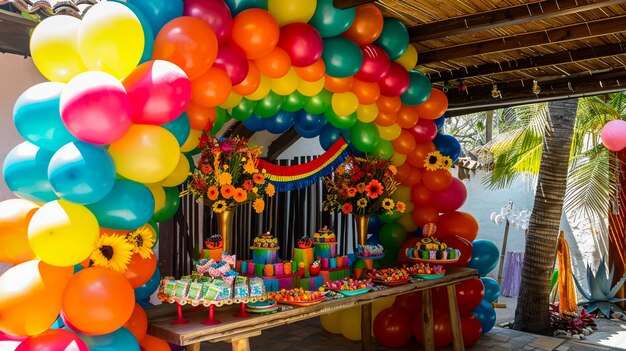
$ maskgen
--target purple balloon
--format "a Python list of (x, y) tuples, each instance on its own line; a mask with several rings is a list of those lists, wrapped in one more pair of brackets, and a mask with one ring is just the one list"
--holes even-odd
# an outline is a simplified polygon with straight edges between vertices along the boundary
[(292, 65), (296, 67), (302, 67), (311, 65), (321, 58), (323, 50), (323, 41), (318, 31), (311, 25), (303, 23), (292, 23), (286, 25), (281, 28), (278, 46), (284, 50), (290, 57)]
[(223, 69), (231, 79), (232, 85), (236, 85), (244, 81), (249, 72), (249, 63), (244, 52), (236, 46), (224, 46), (219, 48), (218, 54), (213, 66)]
[(389, 73), (379, 82), (380, 89), (382, 95), (392, 97), (401, 95), (408, 90), (410, 83), (410, 79), (408, 71), (401, 65), (395, 62), (390, 63)]
[(377, 82), (382, 80), (389, 72), (391, 63), (388, 54), (381, 48), (374, 45), (367, 45), (360, 48), (363, 54), (363, 62), (362, 66), (355, 76), (359, 80), (367, 82)]
[(219, 44), (225, 44), (230, 38), (232, 27), (232, 16), (230, 10), (223, 0), (184, 0), (184, 16), (190, 16), (198, 18), (206, 22), (213, 30), (218, 40)]
[(419, 119), (417, 123), (413, 128), (409, 129), (409, 131), (413, 136), (416, 143), (424, 143), (431, 142), (436, 136), (438, 131), (437, 126), (435, 122), (431, 120)]

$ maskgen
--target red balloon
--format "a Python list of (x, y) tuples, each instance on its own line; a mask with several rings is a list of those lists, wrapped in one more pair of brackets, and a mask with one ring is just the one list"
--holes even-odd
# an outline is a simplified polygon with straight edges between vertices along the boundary
[(280, 29), (280, 38), (277, 45), (284, 50), (290, 56), (292, 65), (296, 67), (303, 67), (311, 65), (321, 58), (323, 49), (323, 43), (320, 33), (312, 26), (305, 23), (291, 23), (284, 26)]
[(448, 107), (448, 100), (446, 95), (441, 91), (437, 89), (432, 88), (430, 97), (424, 103), (417, 105), (417, 111), (421, 119), (433, 120), (438, 118), (444, 114)]
[(412, 212), (412, 215), (415, 223), (418, 227), (422, 227), (429, 223), (437, 223), (438, 219), (438, 214), (436, 210), (431, 206), (426, 206), (420, 207), (416, 206)]
[(436, 124), (431, 120), (419, 119), (415, 125), (410, 129), (408, 129), (411, 133), (415, 139), (416, 143), (423, 143), (430, 142), (436, 137), (438, 130)]
[(244, 51), (234, 46), (224, 46), (219, 49), (217, 57), (213, 66), (220, 68), (226, 72), (230, 78), (232, 85), (236, 85), (244, 81), (249, 71), (249, 64)]
[(482, 334), (482, 326), (480, 322), (472, 313), (469, 313), (461, 316), (461, 326), (464, 345), (465, 348), (468, 348), (474, 345), (480, 338)]
[[(450, 318), (448, 312), (438, 312), (433, 314), (434, 334), (435, 348), (442, 348), (452, 343), (452, 335), (450, 325)], [(423, 330), (423, 324), (421, 316), (419, 315), (414, 319), (413, 328), (413, 332), (416, 339), (421, 345), (424, 345)]]
[[(390, 70), (391, 62), (386, 52), (380, 47), (373, 45), (368, 45), (360, 48), (363, 54), (363, 63), (359, 71), (356, 73), (355, 78), (365, 82), (378, 82), (382, 79), (387, 76)], [(407, 74), (407, 80), (408, 78), (408, 72)]]
[(449, 187), (445, 190), (434, 193), (432, 198), (431, 203), (437, 210), (439, 212), (445, 212), (454, 211), (460, 208), (464, 204), (467, 197), (467, 190), (465, 186), (462, 181), (457, 178), (453, 178), (451, 183)]
[(62, 329), (49, 329), (43, 333), (26, 339), (14, 350), (16, 351), (89, 351), (88, 347), (77, 335)]
[[(399, 96), (403, 94), (409, 87), (410, 82), (409, 75), (408, 71), (401, 65), (395, 62), (391, 62), (388, 74), (381, 80), (380, 79), (379, 83), (381, 90), (381, 94), (385, 96)], [(418, 115), (423, 115), (418, 112)], [(446, 106), (447, 109), (447, 103)]]
[(422, 173), (422, 182), (425, 187), (431, 191), (436, 192), (444, 190), (450, 186), (452, 182), (452, 175), (448, 170), (444, 169), (438, 169), (433, 171), (425, 170)]
[(124, 274), (134, 289), (135, 288), (139, 287), (147, 282), (151, 278), (154, 273), (156, 269), (156, 257), (153, 253), (148, 259), (144, 259), (137, 253), (132, 256), (130, 261)]
[(411, 187), (421, 182), (421, 170), (412, 166), (407, 162), (397, 167), (397, 171), (396, 178), (401, 184)]
[[(422, 295), (420, 291), (411, 293), (397, 296), (394, 302), (393, 307), (399, 307), (404, 309), (413, 317), (421, 314), (422, 300)], [(419, 242), (419, 238), (413, 238), (411, 239), (417, 239)], [(406, 242), (411, 241), (410, 239)], [(400, 251), (405, 251), (404, 249)], [(402, 252), (399, 253), (402, 254)]]
[[(462, 315), (467, 313), (471, 313), (481, 302), (484, 296), (484, 286), (480, 278), (474, 278), (467, 280), (465, 280), (455, 286), (456, 290), (456, 298), (459, 309), (459, 313)], [(442, 311), (449, 312), (448, 305), (448, 296), (446, 287), (438, 287), (433, 290), (433, 304), (438, 310)]]
[(440, 238), (449, 235), (457, 235), (471, 242), (475, 240), (478, 234), (479, 226), (475, 218), (469, 213), (457, 211), (447, 212), (441, 215), (438, 224), (438, 229), (437, 236)]
[(450, 235), (439, 239), (440, 241), (452, 248), (459, 249), (461, 253), (459, 260), (455, 263), (450, 264), (446, 264), (447, 267), (466, 267), (471, 259), (472, 253), (472, 244), (467, 240), (456, 235)]
[(229, 7), (221, 0), (184, 0), (184, 16), (190, 16), (198, 18), (206, 22), (212, 29), (216, 36), (219, 43), (222, 44), (226, 43), (230, 37), (232, 29), (232, 16)]
[(411, 188), (411, 201), (416, 207), (421, 206), (429, 206), (433, 197), (433, 193), (427, 188), (422, 184), (417, 184)]
[(412, 335), (411, 325), (413, 317), (404, 309), (400, 307), (396, 307), (392, 306), (381, 311), (376, 317), (373, 324), (374, 335), (380, 345), (387, 347), (399, 347), (405, 345), (410, 339)]

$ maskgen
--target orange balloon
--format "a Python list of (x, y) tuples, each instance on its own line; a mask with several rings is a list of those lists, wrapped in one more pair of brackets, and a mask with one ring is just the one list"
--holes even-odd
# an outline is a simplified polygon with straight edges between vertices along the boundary
[(421, 182), (421, 170), (412, 166), (406, 162), (401, 165), (397, 167), (397, 171), (396, 178), (401, 184), (411, 187)]
[(185, 16), (176, 18), (166, 24), (160, 30), (155, 39), (153, 54), (152, 58), (169, 61), (180, 67), (187, 75), (190, 80), (196, 79), (206, 72), (212, 65), (216, 58), (218, 50), (218, 43), (215, 35), (209, 24), (202, 20), (194, 17)]
[(377, 101), (380, 96), (380, 86), (376, 83), (364, 82), (354, 78), (354, 81), (351, 90), (357, 97), (360, 104), (364, 105), (368, 105), (373, 104)]
[(139, 304), (135, 304), (133, 311), (130, 317), (124, 326), (126, 328), (136, 337), (140, 343), (146, 335), (148, 323), (146, 314), (143, 308)]
[(276, 46), (278, 42), (280, 33), (279, 24), (269, 12), (261, 9), (253, 8), (240, 13), (233, 19), (231, 40), (246, 52), (248, 59), (254, 60), (262, 57), (270, 53)]
[(434, 192), (442, 191), (446, 189), (451, 185), (452, 181), (452, 175), (448, 170), (444, 169), (437, 169), (439, 170), (432, 171), (424, 170), (422, 173), (422, 182), (426, 188)]
[(430, 97), (424, 102), (416, 106), (417, 112), (420, 118), (431, 120), (437, 119), (444, 114), (448, 107), (448, 100), (446, 95), (441, 91), (432, 87)]
[(132, 315), (135, 304), (133, 289), (123, 275), (112, 270), (100, 267), (90, 267), (82, 270), (73, 276), (67, 285), (62, 298), (62, 310), (65, 318), (78, 332), (98, 335), (111, 333), (124, 325)]
[(403, 104), (399, 110), (397, 116), (396, 123), (401, 127), (407, 129), (413, 128), (417, 124), (418, 120), (418, 115), (416, 106), (409, 106)]
[(143, 259), (139, 254), (135, 253), (131, 258), (131, 259), (124, 274), (134, 289), (144, 284), (151, 278), (154, 273), (156, 269), (156, 257), (153, 253), (148, 259)]
[(354, 79), (352, 76), (344, 78), (339, 78), (326, 75), (325, 80), (324, 86), (326, 90), (336, 93), (341, 93), (350, 91), (353, 85)]
[(124, 236), (130, 232), (130, 230), (117, 230), (101, 227), (99, 228), (100, 234), (101, 235), (117, 235)]
[(253, 61), (249, 61), (249, 68), (248, 73), (245, 79), (239, 84), (232, 87), (232, 90), (239, 95), (244, 96), (251, 94), (256, 91), (260, 84), (260, 80), (261, 78), (259, 70)]
[(440, 217), (438, 223), (438, 232), (437, 230), (438, 237), (443, 237), (449, 235), (457, 235), (471, 242), (476, 239), (479, 231), (479, 226), (475, 218), (469, 213), (457, 211), (443, 213)]
[(0, 331), (17, 336), (30, 336), (40, 334), (49, 328), (58, 317), (61, 307), (61, 298), (64, 290), (73, 273), (73, 267), (60, 267), (52, 266), (38, 260), (34, 260), (15, 265), (0, 276)]
[(398, 96), (394, 97), (390, 97), (382, 95), (377, 99), (377, 105), (380, 111), (391, 114), (396, 114), (400, 109), (402, 105), (401, 98)]
[(390, 126), (394, 124), (397, 118), (395, 113), (388, 113), (380, 111), (376, 118), (374, 122), (378, 125), (382, 127), (386, 127)]
[(215, 107), (221, 105), (229, 96), (232, 89), (232, 83), (227, 73), (222, 69), (215, 67), (211, 67), (208, 71), (196, 80), (191, 81), (192, 95), (192, 101), (205, 107)]
[(422, 227), (429, 223), (437, 223), (439, 218), (438, 213), (435, 208), (431, 206), (427, 206), (421, 207), (416, 206), (413, 211), (412, 214), (415, 223), (418, 227)]
[(396, 151), (403, 154), (407, 154), (411, 152), (415, 146), (415, 140), (412, 134), (406, 130), (402, 130), (400, 134), (396, 139), (391, 142), (393, 146)]
[(379, 37), (382, 32), (384, 22), (382, 14), (376, 5), (372, 4), (369, 4), (357, 7), (353, 23), (342, 35), (343, 36), (350, 39), (360, 46), (372, 44)]
[(325, 65), (324, 60), (320, 58), (314, 63), (308, 66), (302, 67), (293, 67), (300, 78), (306, 81), (313, 82), (320, 80), (325, 74)]
[(150, 335), (146, 335), (140, 343), (141, 348), (147, 351), (169, 351), (171, 350), (168, 343), (162, 339)]
[(0, 202), (0, 262), (16, 264), (31, 260), (35, 258), (35, 254), (31, 249), (28, 240), (28, 225), (34, 213), (39, 209), (38, 205), (30, 201), (22, 199), (12, 199)]
[(428, 154), (437, 150), (435, 146), (431, 141), (426, 143), (419, 143), (415, 145), (415, 147), (411, 153), (407, 154), (407, 162), (413, 166), (419, 168), (425, 168), (424, 162)]
[(261, 73), (262, 74), (271, 78), (279, 78), (284, 76), (288, 73), (291, 66), (291, 60), (289, 56), (281, 47), (276, 47), (266, 55), (262, 57), (255, 60), (256, 65)]
[(429, 206), (433, 197), (433, 193), (429, 190), (422, 184), (417, 184), (411, 188), (411, 200), (413, 204), (417, 207)]
[(210, 123), (212, 123), (215, 119), (216, 113), (214, 108), (206, 107), (193, 102), (190, 102), (187, 107), (186, 112), (188, 116), (190, 123), (190, 129), (202, 130)]

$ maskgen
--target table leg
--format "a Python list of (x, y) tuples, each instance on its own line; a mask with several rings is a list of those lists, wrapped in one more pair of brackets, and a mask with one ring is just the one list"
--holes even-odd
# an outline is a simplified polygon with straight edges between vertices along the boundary
[(187, 351), (200, 351), (201, 347), (201, 343), (194, 343), (196, 344), (191, 344), (186, 346), (185, 349)]
[(431, 289), (427, 289), (422, 291), (422, 309), (421, 313), (422, 317), (422, 332), (424, 344), (423, 344), (425, 351), (435, 351), (434, 330), (434, 324), (433, 317), (434, 319), (432, 304), (432, 293)]
[(170, 323), (173, 325), (181, 325), (189, 323), (189, 321), (183, 318), (182, 306), (178, 303), (177, 304), (177, 319), (174, 321)]
[(231, 342), (232, 348), (232, 351), (251, 351), (250, 347), (249, 340), (248, 338), (243, 338), (241, 339), (232, 340)]
[(372, 312), (372, 303), (368, 303), (361, 306), (361, 335), (362, 339), (361, 348), (362, 351), (371, 351), (371, 344)]
[(450, 321), (451, 329), (453, 340), (453, 351), (461, 351), (465, 349), (462, 334), (461, 326), (460, 317), (457, 300), (456, 299), (456, 290), (454, 285), (448, 285), (447, 288), (448, 298), (448, 302), (450, 314)]

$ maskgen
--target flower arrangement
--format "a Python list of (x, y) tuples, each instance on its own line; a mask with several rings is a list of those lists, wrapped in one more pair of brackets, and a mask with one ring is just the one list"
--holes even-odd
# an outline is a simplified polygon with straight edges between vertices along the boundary
[(427, 156), (424, 161), (424, 168), (429, 171), (435, 171), (441, 169), (449, 170), (451, 168), (453, 163), (451, 157), (442, 155), (439, 151), (433, 151), (435, 152), (430, 152)]
[(125, 272), (132, 256), (137, 253), (141, 258), (146, 259), (154, 254), (152, 248), (155, 242), (156, 234), (150, 223), (123, 235), (112, 233), (103, 233), (96, 242), (93, 251), (90, 256), (90, 265), (102, 267), (114, 270), (121, 273)]
[(335, 169), (334, 177), (324, 177), (324, 184), (328, 192), (327, 198), (323, 202), (323, 210), (332, 212), (341, 210), (345, 215), (351, 213), (362, 215), (376, 213), (386, 213), (390, 214), (395, 211), (404, 212), (406, 205), (400, 201), (395, 202), (390, 196), (395, 192), (398, 184), (394, 177), (397, 172), (396, 167), (388, 160), (372, 156), (363, 157), (349, 156), (345, 162)]
[(264, 175), (265, 171), (258, 168), (258, 158), (261, 152), (261, 147), (247, 144), (247, 140), (236, 136), (220, 140), (208, 134), (202, 134), (199, 146), (202, 150), (200, 158), (193, 173), (187, 190), (184, 194), (189, 193), (193, 194), (197, 201), (204, 200), (206, 206), (210, 206), (214, 213), (220, 213), (245, 203), (251, 202), (256, 213), (262, 213), (265, 207), (264, 195), (271, 197), (275, 194), (274, 184), (268, 183)]

